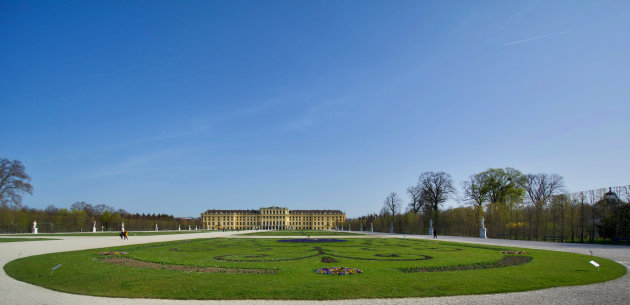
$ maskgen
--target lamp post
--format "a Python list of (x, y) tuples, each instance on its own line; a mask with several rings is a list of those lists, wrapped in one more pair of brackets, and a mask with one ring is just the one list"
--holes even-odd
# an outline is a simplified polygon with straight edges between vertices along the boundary
[(617, 218), (615, 226), (615, 237), (619, 237), (620, 218), (619, 211), (616, 211), (618, 206), (616, 205), (619, 203), (619, 199), (616, 193), (611, 190), (611, 187), (609, 187), (609, 191), (607, 193), (606, 192), (604, 197), (606, 201), (608, 206), (612, 205), (614, 206), (614, 210), (617, 215)]

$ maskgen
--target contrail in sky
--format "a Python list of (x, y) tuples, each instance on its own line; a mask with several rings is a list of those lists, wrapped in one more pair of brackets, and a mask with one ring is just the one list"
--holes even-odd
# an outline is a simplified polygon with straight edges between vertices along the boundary
[(576, 29), (570, 29), (572, 30), (567, 30), (559, 32), (552, 33), (540, 36), (530, 38), (522, 40), (515, 41), (503, 44), (505, 46), (517, 44), (518, 44), (530, 41), (535, 40), (546, 38), (553, 36), (555, 36), (568, 33), (571, 32), (578, 30)]

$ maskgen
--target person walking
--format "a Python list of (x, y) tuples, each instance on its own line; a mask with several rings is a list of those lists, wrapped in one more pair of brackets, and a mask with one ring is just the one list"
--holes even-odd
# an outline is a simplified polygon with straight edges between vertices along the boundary
[(433, 233), (433, 238), (436, 239), (437, 239), (437, 230), (438, 229), (434, 228)]
[(124, 232), (124, 239), (127, 240), (128, 238), (128, 232), (126, 229)]
[(124, 232), (122, 230), (119, 235), (121, 239), (122, 240), (124, 236)]

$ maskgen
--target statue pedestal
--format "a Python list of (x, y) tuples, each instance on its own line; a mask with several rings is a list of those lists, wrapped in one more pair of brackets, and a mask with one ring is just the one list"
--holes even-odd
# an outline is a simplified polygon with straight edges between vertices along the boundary
[(487, 230), (485, 226), (484, 218), (482, 215), (481, 219), (480, 236), (480, 238), (487, 238)]

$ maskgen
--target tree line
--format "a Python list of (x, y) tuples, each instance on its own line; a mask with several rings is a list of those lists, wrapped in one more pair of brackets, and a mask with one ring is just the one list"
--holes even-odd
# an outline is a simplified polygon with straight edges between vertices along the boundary
[(120, 231), (123, 224), (128, 231), (147, 231), (154, 230), (157, 223), (159, 230), (177, 230), (180, 226), (182, 230), (188, 230), (189, 226), (193, 229), (202, 227), (200, 218), (183, 218), (165, 214), (129, 213), (122, 209), (116, 209), (104, 204), (93, 205), (82, 201), (72, 204), (70, 208), (58, 208), (52, 205), (43, 210), (19, 206), (0, 206), (0, 233), (31, 233), (33, 221), (37, 221), (38, 233), (75, 232), (91, 232), (94, 226), (98, 231)]
[[(362, 227), (366, 230), (373, 227), (375, 231), (404, 233), (409, 234), (427, 234), (431, 225), (441, 234), (465, 236), (479, 236), (483, 218), (488, 237), (513, 239), (594, 242), (599, 239), (630, 241), (630, 185), (569, 193), (565, 191), (563, 179), (560, 175), (546, 173), (524, 174), (516, 169), (508, 167), (488, 169), (472, 175), (462, 183), (462, 193), (459, 197), (451, 176), (445, 172), (425, 172), (420, 175), (416, 184), (406, 187), (409, 202), (405, 203), (398, 193), (392, 192), (386, 196), (383, 207), (379, 214), (372, 214), (348, 220), (343, 227), (351, 226), (355, 230)], [(0, 159), (0, 232), (31, 232), (32, 222), (38, 220), (40, 232), (66, 232), (91, 231), (95, 221), (97, 230), (119, 231), (123, 222), (128, 230), (154, 230), (156, 223), (160, 229), (171, 229), (201, 227), (200, 218), (178, 218), (164, 214), (131, 214), (104, 204), (93, 205), (82, 201), (72, 204), (70, 209), (48, 206), (44, 211), (21, 206), (23, 194), (32, 194), (33, 187), (22, 163), (17, 160)], [(461, 206), (442, 210), (443, 204), (452, 198), (457, 200)]]
[[(488, 238), (526, 239), (531, 240), (549, 240), (563, 242), (592, 242), (603, 239), (626, 242), (630, 241), (630, 185), (569, 193), (564, 188), (563, 178), (559, 175), (543, 173), (533, 174), (524, 174), (517, 169), (507, 168), (491, 168), (471, 176), (462, 183), (462, 194), (458, 195), (453, 181), (450, 175), (444, 172), (426, 172), (420, 175), (417, 183), (406, 188), (407, 202), (396, 192), (391, 192), (386, 197), (380, 214), (372, 214), (348, 220), (344, 226), (350, 225), (355, 231), (361, 227), (381, 232), (390, 232), (392, 225), (395, 233), (416, 234), (427, 234), (431, 224), (441, 234), (463, 236), (480, 236), (481, 221), (483, 216)], [(443, 210), (442, 205), (450, 199), (457, 199), (459, 206)]]

